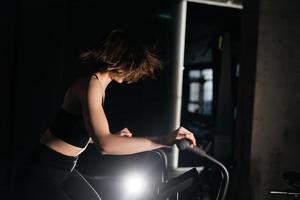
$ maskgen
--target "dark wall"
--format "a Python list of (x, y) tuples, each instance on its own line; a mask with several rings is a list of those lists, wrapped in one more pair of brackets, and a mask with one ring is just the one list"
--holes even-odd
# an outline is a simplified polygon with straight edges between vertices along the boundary
[(13, 107), (14, 109), (12, 121), (13, 125), (12, 129), (10, 133), (13, 137), (9, 145), (13, 162), (11, 167), (12, 173), (11, 179), (14, 180), (16, 170), (22, 164), (24, 159), (38, 141), (42, 133), (47, 127), (59, 105), (60, 97), (60, 86), (63, 82), (62, 75), (62, 70), (64, 66), (64, 41), (65, 11), (64, 2), (58, 1), (50, 1), (42, 3), (31, 1), (29, 2), (19, 2), (18, 19), (16, 38), (16, 51), (14, 60), (16, 63), (14, 74), (15, 80), (12, 89), (15, 94)]
[[(271, 197), (268, 193), (270, 189), (277, 189), (281, 190), (289, 188), (281, 176), (287, 171), (300, 171), (300, 162), (299, 158), (300, 146), (300, 126), (299, 122), (300, 112), (299, 106), (300, 100), (300, 63), (299, 59), (300, 55), (300, 1), (294, 0), (285, 3), (280, 1), (260, 0), (258, 41), (256, 83), (255, 86), (255, 96), (252, 137), (251, 144), (251, 161), (250, 169), (251, 177), (252, 199), (258, 200), (267, 199)], [(282, 199), (291, 199), (287, 197)]]
[(230, 192), (231, 198), (236, 200), (243, 199), (250, 199), (251, 191), (249, 183), (250, 153), (251, 149), (252, 125), (255, 90), (256, 67), (258, 27), (259, 7), (259, 0), (250, 0), (248, 1), (243, 1), (243, 7), (241, 25), (241, 61), (239, 82), (237, 96), (237, 105), (236, 134), (233, 143), (234, 147), (233, 158), (234, 159), (231, 177), (231, 185)]
[(300, 5), (298, 0), (288, 2), (263, 0), (256, 1), (244, 1), (245, 9), (243, 19), (242, 46), (241, 81), (239, 93), (239, 99), (236, 150), (236, 164), (232, 181), (236, 184), (232, 191), (234, 199), (253, 199), (257, 200), (268, 199), (290, 199), (293, 197), (276, 196), (269, 195), (269, 191), (273, 189), (278, 190), (284, 190), (291, 189), (283, 179), (283, 174), (287, 171), (299, 171), (300, 162), (299, 161), (300, 133), (299, 118), (300, 114), (299, 103), (299, 90), (300, 86), (299, 69), (299, 39), (300, 35), (299, 20), (299, 15)]
[(0, 77), (1, 99), (1, 111), (0, 130), (1, 137), (0, 144), (0, 154), (2, 159), (0, 167), (0, 194), (7, 194), (9, 187), (10, 174), (12, 163), (11, 159), (12, 155), (11, 147), (10, 145), (13, 137), (12, 132), (13, 125), (12, 121), (13, 115), (12, 116), (13, 111), (14, 97), (15, 93), (13, 89), (15, 85), (15, 73), (14, 75), (16, 63), (15, 59), (16, 40), (15, 42), (17, 27), (17, 11), (18, 6), (16, 1), (10, 1), (0, 7), (0, 22), (1, 26), (0, 37), (1, 49), (0, 47), (1, 64), (0, 71), (1, 79)]
[(155, 43), (163, 60), (165, 69), (157, 75), (156, 80), (148, 79), (132, 85), (120, 85), (113, 83), (107, 90), (105, 106), (112, 132), (127, 126), (136, 135), (158, 135), (169, 131), (172, 118), (167, 110), (172, 97), (168, 96), (169, 81), (168, 72), (173, 70), (171, 64), (174, 41), (174, 19), (166, 19), (158, 17), (161, 12), (174, 14), (173, 5), (157, 1), (132, 1), (128, 2), (122, 1), (98, 1), (94, 0), (82, 1), (21, 1), (14, 0), (1, 7), (1, 23), (2, 27), (1, 48), (1, 88), (3, 92), (2, 99), (3, 113), (1, 117), (1, 153), (5, 162), (1, 162), (0, 169), (1, 182), (0, 187), (6, 193), (10, 181), (14, 179), (16, 170), (21, 167), (23, 162), (53, 119), (61, 103), (64, 92), (71, 81), (81, 74), (84, 70), (79, 61), (78, 56), (81, 50), (92, 45), (98, 40), (99, 36), (115, 28), (125, 29), (135, 36), (148, 43)]

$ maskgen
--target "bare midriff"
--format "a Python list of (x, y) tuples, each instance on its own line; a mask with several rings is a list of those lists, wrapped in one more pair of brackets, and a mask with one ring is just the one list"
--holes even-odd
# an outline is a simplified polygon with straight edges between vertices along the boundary
[(53, 150), (62, 154), (69, 156), (77, 156), (83, 152), (86, 148), (88, 144), (83, 148), (77, 147), (68, 143), (67, 143), (53, 135), (49, 129), (47, 129), (45, 133), (43, 135), (40, 140), (41, 143), (44, 144)]

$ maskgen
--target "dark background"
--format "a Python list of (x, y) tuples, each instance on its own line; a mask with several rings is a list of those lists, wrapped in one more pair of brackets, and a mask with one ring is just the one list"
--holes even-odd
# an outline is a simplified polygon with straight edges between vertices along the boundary
[[(147, 43), (156, 44), (165, 67), (155, 80), (148, 79), (131, 86), (112, 84), (107, 89), (105, 108), (112, 132), (127, 126), (136, 136), (149, 135), (160, 135), (174, 128), (174, 71), (178, 69), (174, 64), (175, 59), (178, 10), (178, 1), (165, 0), (145, 1), (121, 1), (73, 0), (31, 1), (11, 0), (2, 3), (0, 7), (0, 21), (1, 25), (0, 40), (0, 70), (1, 100), (0, 185), (1, 199), (9, 199), (9, 191), (15, 180), (15, 173), (53, 119), (61, 103), (65, 88), (84, 70), (78, 59), (80, 51), (94, 44), (101, 35), (115, 28), (124, 29)], [(289, 188), (282, 179), (282, 174), (289, 170), (299, 171), (300, 136), (299, 131), (300, 75), (299, 71), (300, 33), (300, 3), (296, 0), (292, 0), (288, 4), (282, 1), (267, 0), (243, 1), (244, 7), (243, 11), (231, 10), (202, 5), (188, 8), (194, 10), (187, 20), (187, 45), (200, 38), (209, 38), (214, 41), (221, 35), (225, 37), (230, 36), (231, 57), (222, 57), (223, 53), (216, 53), (214, 59), (215, 67), (219, 67), (219, 71), (216, 75), (216, 85), (214, 97), (214, 109), (212, 133), (213, 147), (209, 153), (225, 161), (230, 170), (231, 182), (228, 199), (270, 199), (268, 192), (271, 188), (284, 189)], [(230, 79), (230, 73), (225, 76), (221, 71), (227, 58), (233, 63), (240, 63), (240, 76), (236, 79)], [(83, 161), (92, 159), (95, 165), (102, 160), (92, 146), (82, 156), (79, 166), (83, 171), (89, 164)], [(233, 119), (233, 109), (237, 110)], [(231, 130), (223, 134), (221, 130)]]
[[(148, 44), (155, 44), (159, 52), (159, 56), (163, 59), (165, 70), (158, 74), (155, 80), (148, 79), (136, 84), (128, 86), (124, 84), (120, 85), (113, 83), (107, 88), (105, 108), (112, 132), (125, 127), (129, 128), (136, 136), (159, 135), (171, 130), (170, 122), (173, 118), (170, 109), (169, 80), (168, 71), (172, 70), (172, 52), (174, 48), (174, 21), (168, 19), (160, 18), (158, 14), (165, 13), (174, 16), (176, 11), (175, 4), (167, 1), (132, 1), (128, 2), (120, 1), (101, 1), (89, 0), (87, 1), (10, 1), (1, 6), (1, 56), (2, 60), (1, 69), (1, 79), (3, 114), (1, 118), (1, 153), (3, 160), (1, 167), (1, 193), (8, 194), (9, 188), (14, 184), (16, 171), (21, 168), (24, 161), (54, 118), (61, 104), (64, 93), (70, 83), (84, 71), (83, 66), (79, 60), (79, 55), (82, 50), (91, 46), (104, 34), (114, 29), (123, 29)], [(91, 155), (99, 153), (92, 147), (87, 150), (91, 151)]]

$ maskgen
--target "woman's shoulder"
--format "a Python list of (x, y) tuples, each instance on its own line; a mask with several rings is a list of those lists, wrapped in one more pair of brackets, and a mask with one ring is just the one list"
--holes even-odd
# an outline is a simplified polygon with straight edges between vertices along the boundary
[(81, 97), (84, 93), (85, 95), (87, 91), (92, 89), (93, 90), (98, 91), (96, 90), (101, 89), (101, 84), (100, 86), (99, 81), (96, 76), (92, 75), (86, 75), (88, 76), (83, 76), (79, 77), (73, 81), (69, 88), (70, 91), (74, 94), (80, 95)]

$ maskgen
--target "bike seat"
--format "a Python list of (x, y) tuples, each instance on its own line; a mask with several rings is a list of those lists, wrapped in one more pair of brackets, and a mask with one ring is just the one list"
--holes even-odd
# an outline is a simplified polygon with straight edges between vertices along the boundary
[(283, 176), (283, 180), (284, 180), (291, 186), (297, 189), (300, 189), (300, 173), (298, 172), (292, 171), (288, 171), (284, 173)]

